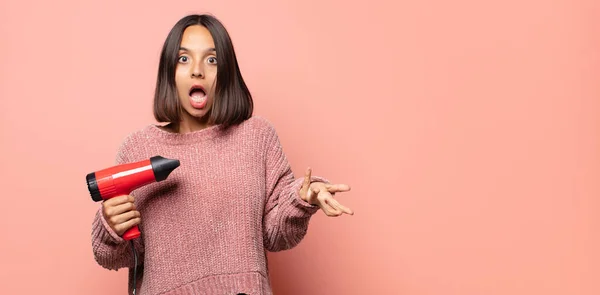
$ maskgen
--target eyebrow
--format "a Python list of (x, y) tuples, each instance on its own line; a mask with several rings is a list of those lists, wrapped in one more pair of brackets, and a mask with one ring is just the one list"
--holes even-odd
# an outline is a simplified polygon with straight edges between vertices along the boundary
[[(211, 52), (216, 52), (216, 49), (214, 48), (209, 48), (204, 51)], [(182, 51), (190, 51), (190, 50), (184, 47), (180, 47), (179, 50)]]

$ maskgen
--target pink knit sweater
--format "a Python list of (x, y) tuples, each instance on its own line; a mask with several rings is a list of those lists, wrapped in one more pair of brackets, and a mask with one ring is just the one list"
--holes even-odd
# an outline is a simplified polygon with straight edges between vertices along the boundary
[[(164, 181), (148, 185), (134, 191), (135, 203), (143, 218), (139, 228), (143, 235), (135, 243), (138, 254), (138, 294), (146, 295), (161, 294), (272, 294), (267, 266), (266, 251), (282, 251), (296, 246), (305, 236), (310, 218), (319, 208), (300, 199), (299, 192), (303, 179), (295, 179), (273, 126), (264, 118), (254, 117), (241, 124), (225, 130), (217, 126), (186, 134), (169, 133), (152, 124), (129, 135), (122, 144), (117, 155), (117, 163), (140, 161), (156, 155), (180, 160), (181, 165)], [(134, 261), (129, 244), (111, 230), (100, 209), (96, 214), (92, 228), (92, 244), (96, 262), (108, 269), (130, 268), (130, 286)], [(319, 177), (313, 177), (312, 181), (328, 181)]]

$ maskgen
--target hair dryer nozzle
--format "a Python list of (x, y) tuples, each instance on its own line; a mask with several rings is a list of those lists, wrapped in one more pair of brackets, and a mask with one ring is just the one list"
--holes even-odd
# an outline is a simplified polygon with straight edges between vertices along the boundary
[(96, 179), (95, 172), (94, 172), (87, 174), (86, 178), (88, 189), (90, 193), (92, 199), (96, 202), (102, 201), (102, 199), (97, 183)]
[(154, 172), (155, 178), (157, 182), (165, 180), (169, 175), (172, 171), (180, 166), (180, 160), (170, 159), (164, 158), (160, 156), (156, 156), (151, 158), (150, 157), (151, 164)]

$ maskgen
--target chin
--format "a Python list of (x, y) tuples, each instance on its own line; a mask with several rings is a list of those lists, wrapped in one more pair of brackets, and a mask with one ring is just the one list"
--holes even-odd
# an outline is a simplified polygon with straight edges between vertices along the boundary
[(209, 106), (204, 107), (206, 108), (201, 109), (197, 109), (190, 106), (186, 106), (185, 108), (184, 106), (184, 111), (190, 116), (196, 119), (202, 119), (208, 116), (210, 110)]

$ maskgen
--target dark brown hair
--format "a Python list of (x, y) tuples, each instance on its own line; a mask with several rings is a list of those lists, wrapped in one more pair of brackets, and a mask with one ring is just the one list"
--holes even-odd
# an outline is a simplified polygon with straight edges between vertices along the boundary
[(253, 99), (241, 75), (233, 45), (227, 30), (220, 21), (213, 16), (206, 15), (188, 15), (178, 21), (171, 30), (165, 41), (161, 52), (156, 86), (154, 98), (153, 111), (155, 119), (160, 122), (169, 122), (179, 126), (182, 109), (179, 99), (175, 81), (175, 74), (180, 44), (183, 33), (188, 26), (199, 25), (206, 27), (214, 40), (217, 58), (217, 71), (214, 102), (209, 114), (208, 124), (220, 124), (226, 127), (240, 123), (250, 118), (253, 112)]

